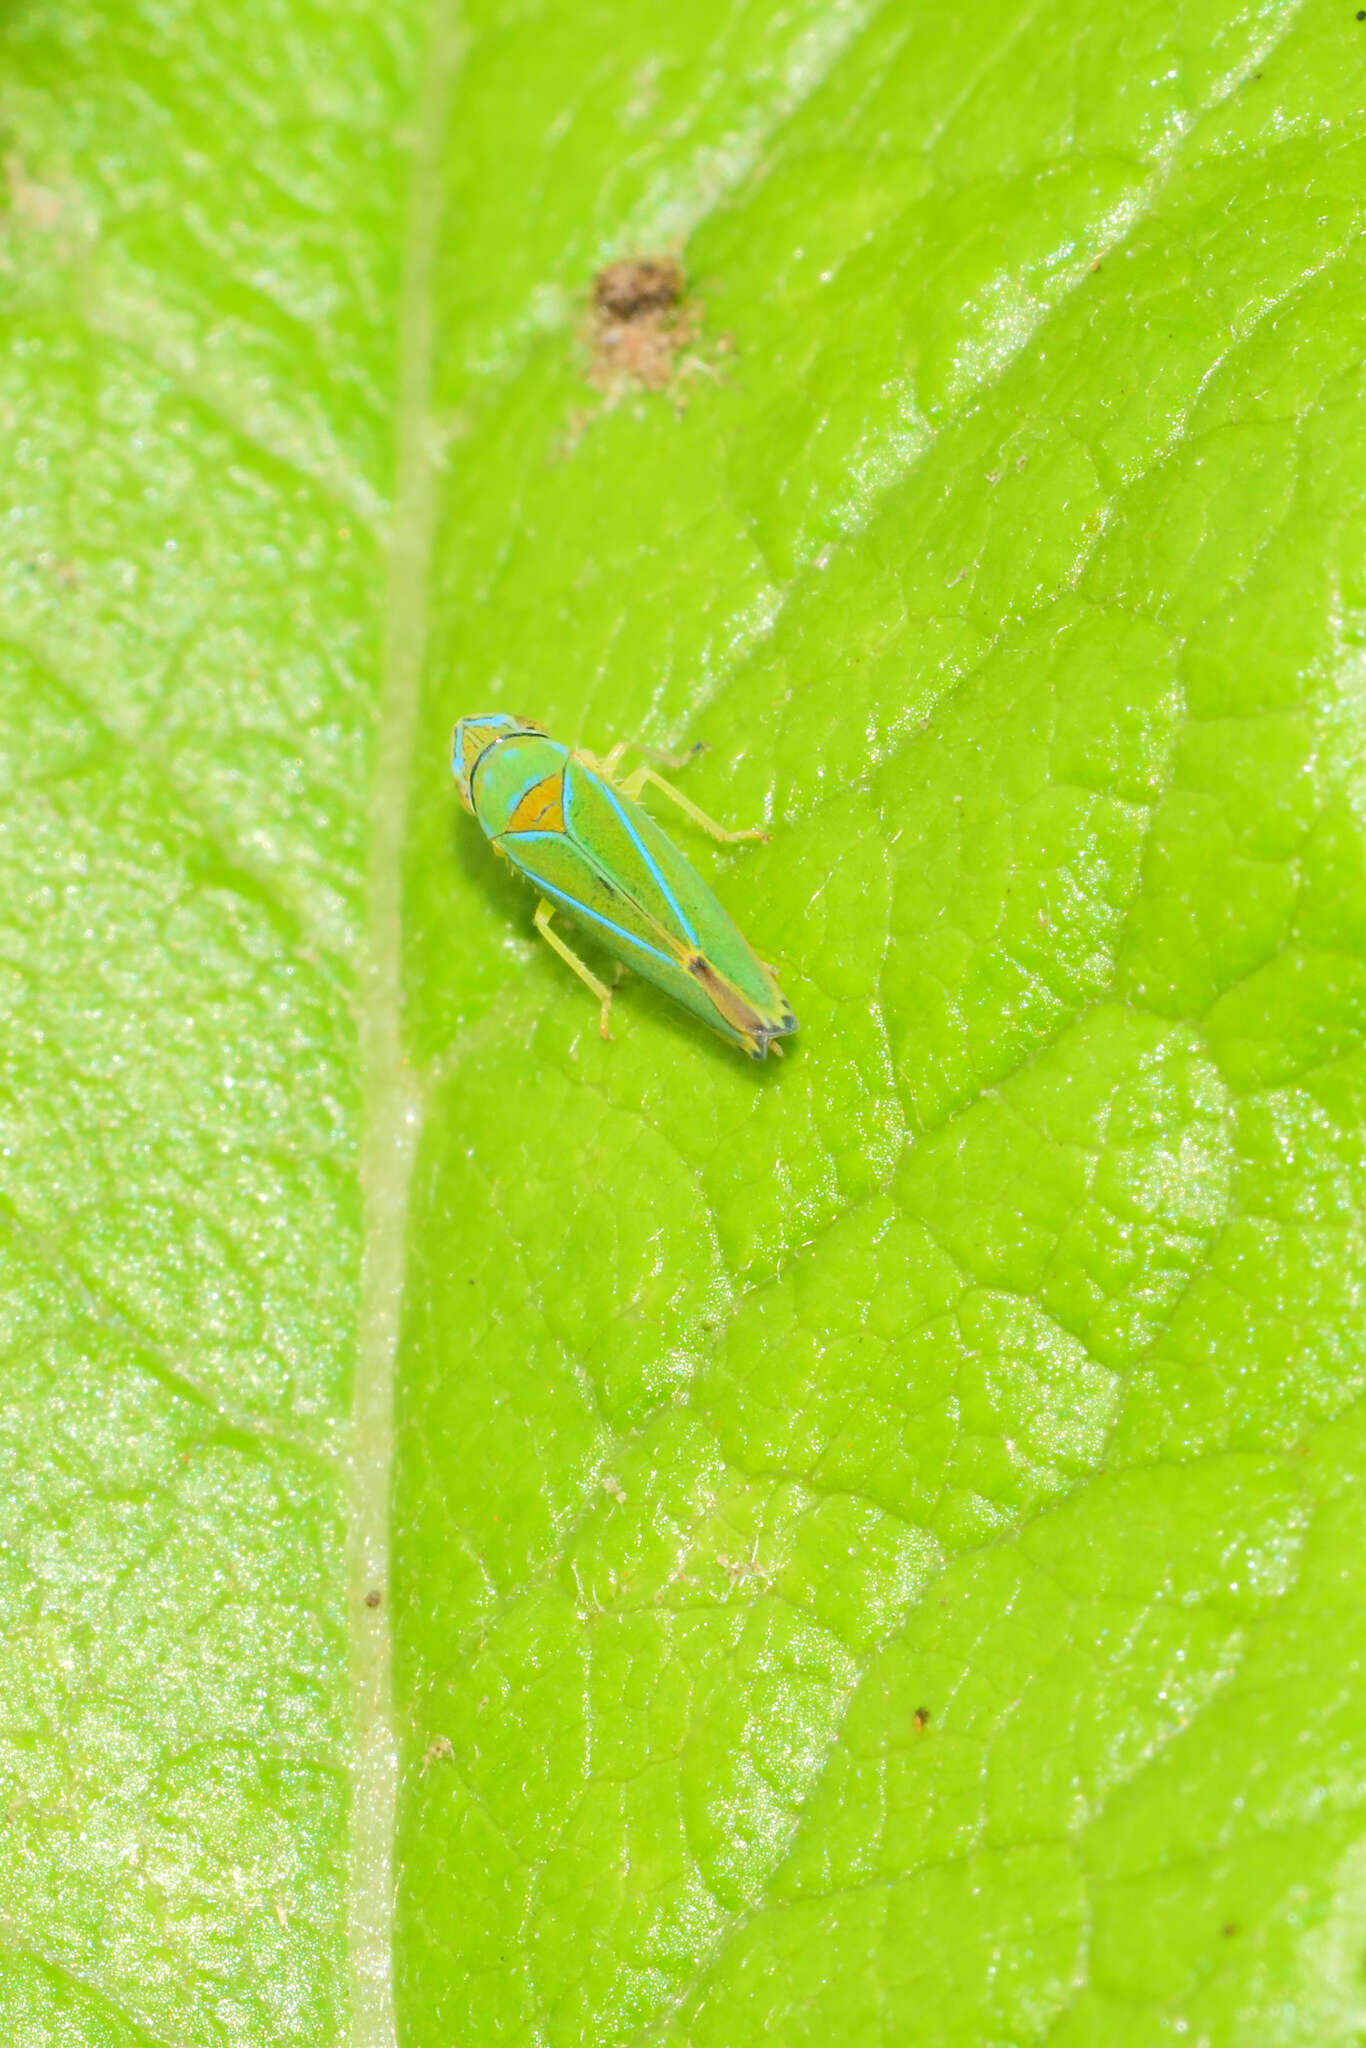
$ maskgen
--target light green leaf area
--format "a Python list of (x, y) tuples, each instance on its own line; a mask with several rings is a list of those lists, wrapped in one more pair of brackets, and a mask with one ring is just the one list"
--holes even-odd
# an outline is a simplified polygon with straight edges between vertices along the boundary
[[(1366, 2036), (1366, 1732), (1361, 1299), (1366, 998), (1366, 454), (1361, 369), (1365, 31), (1351, 5), (960, 10), (836, 0), (396, 8), (19, 0), (0, 26), (0, 721), (0, 1350), (5, 1376), (0, 1564), (0, 2036), (15, 2048), (617, 2048), (916, 2043), (918, 2048), (1318, 2048)], [(588, 745), (709, 746), (679, 778), (708, 812), (771, 837), (721, 854), (679, 820), (676, 835), (780, 976), (803, 1025), (784, 1062), (757, 1068), (629, 980), (604, 1045), (590, 996), (531, 934), (532, 906), (455, 804), (446, 757), (454, 717), (502, 706)], [(590, 277), (612, 256), (679, 249), (705, 316), (672, 390), (607, 402), (584, 378)], [(402, 1769), (395, 1842), (383, 1758), (389, 1624)], [(392, 1854), (394, 2019), (382, 1983)]]
[[(437, 379), (447, 417), (407, 876), (409, 1033), (427, 1114), (413, 1184), (397, 1503), (400, 1699), (408, 1719), (398, 1959), (412, 2042), (961, 2044), (1356, 2043), (1366, 2028), (1361, 1430), (1364, 612), (1360, 94), (1366, 37), (1349, 9), (957, 9), (477, 10), (446, 151)], [(770, 844), (720, 854), (679, 828), (791, 998), (804, 1030), (783, 1067), (758, 1072), (637, 985), (623, 985), (605, 1046), (591, 998), (529, 934), (531, 900), (429, 791), (453, 714), (519, 710), (586, 744), (708, 742), (685, 787), (716, 817), (771, 825)], [(659, 396), (592, 413), (565, 336), (597, 262), (674, 236), (726, 355)]]
[(5, 481), (0, 529), (0, 1501), (0, 2036), (9, 2048), (311, 2048), (344, 2040), (350, 1753), (340, 1457), (356, 1344), (359, 1243), (356, 964), (378, 649), (396, 297), (408, 174), (393, 112), (413, 90), (381, 16), (361, 7), (240, 9), (21, 3), (6, 9), (0, 46), (0, 463)]

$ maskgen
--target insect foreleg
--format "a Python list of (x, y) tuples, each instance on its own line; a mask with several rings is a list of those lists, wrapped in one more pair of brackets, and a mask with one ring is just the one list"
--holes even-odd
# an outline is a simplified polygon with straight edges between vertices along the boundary
[(728, 842), (752, 840), (766, 841), (769, 835), (761, 827), (733, 830), (720, 826), (672, 784), (647, 765), (637, 769), (617, 784), (622, 794), (636, 800), (647, 783), (665, 793), (697, 826), (719, 841)]
[(652, 764), (673, 771), (682, 769), (707, 749), (707, 742), (698, 741), (680, 753), (669, 754), (645, 746), (643, 742), (624, 740), (617, 743), (600, 759), (581, 747), (578, 751), (580, 758), (606, 779), (616, 783), (616, 772), (624, 756), (634, 746), (651, 755)]

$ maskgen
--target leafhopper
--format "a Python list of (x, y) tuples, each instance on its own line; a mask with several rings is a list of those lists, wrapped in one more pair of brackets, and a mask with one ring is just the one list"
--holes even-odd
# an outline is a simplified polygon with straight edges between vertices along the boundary
[(453, 729), (453, 768), (460, 796), (499, 855), (540, 892), (535, 927), (599, 1000), (601, 1035), (608, 1039), (612, 992), (575, 953), (552, 921), (560, 913), (592, 936), (609, 954), (671, 996), (719, 1034), (758, 1061), (798, 1026), (771, 968), (760, 961), (713, 893), (637, 799), (647, 784), (669, 796), (694, 823), (722, 842), (765, 837), (759, 830), (732, 832), (716, 824), (648, 765), (619, 778), (620, 746), (602, 759), (554, 741), (540, 725), (508, 714), (463, 718)]

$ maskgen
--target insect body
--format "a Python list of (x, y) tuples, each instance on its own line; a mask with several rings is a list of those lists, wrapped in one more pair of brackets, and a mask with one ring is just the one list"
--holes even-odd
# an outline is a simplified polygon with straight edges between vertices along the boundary
[(607, 1038), (611, 992), (578, 958), (550, 922), (561, 910), (619, 960), (656, 985), (753, 1058), (764, 1059), (771, 1043), (796, 1030), (796, 1021), (770, 970), (760, 962), (713, 894), (636, 799), (647, 781), (662, 789), (696, 822), (723, 841), (764, 836), (756, 832), (730, 832), (716, 825), (647, 766), (617, 782), (618, 747), (603, 761), (554, 741), (538, 725), (506, 714), (461, 719), (453, 735), (453, 766), (461, 798), (498, 852), (542, 893), (534, 921), (543, 936), (599, 998), (601, 1034)]

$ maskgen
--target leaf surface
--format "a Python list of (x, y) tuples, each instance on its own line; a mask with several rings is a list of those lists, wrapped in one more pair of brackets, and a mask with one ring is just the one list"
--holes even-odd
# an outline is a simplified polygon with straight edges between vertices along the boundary
[[(1360, 84), (1366, 37), (1351, 8), (920, 10), (873, 4), (474, 5), (461, 17), (278, 3), (246, 33), (240, 11), (19, 6), (7, 17), (0, 687), (4, 750), (0, 1245), (7, 1268), (0, 2012), (18, 2048), (382, 2048), (386, 2042), (737, 2048), (762, 2041), (1050, 2048), (1355, 2044), (1365, 2028), (1360, 1390), (1366, 905)], [(783, 1066), (752, 1067), (635, 981), (619, 990), (613, 1043), (452, 796), (445, 749), (456, 715), (526, 711), (570, 741), (708, 747), (678, 778), (708, 812), (772, 836), (722, 853), (658, 811), (781, 979), (804, 1027)], [(589, 280), (615, 256), (683, 251), (697, 328), (668, 391), (606, 397), (586, 379)]]

